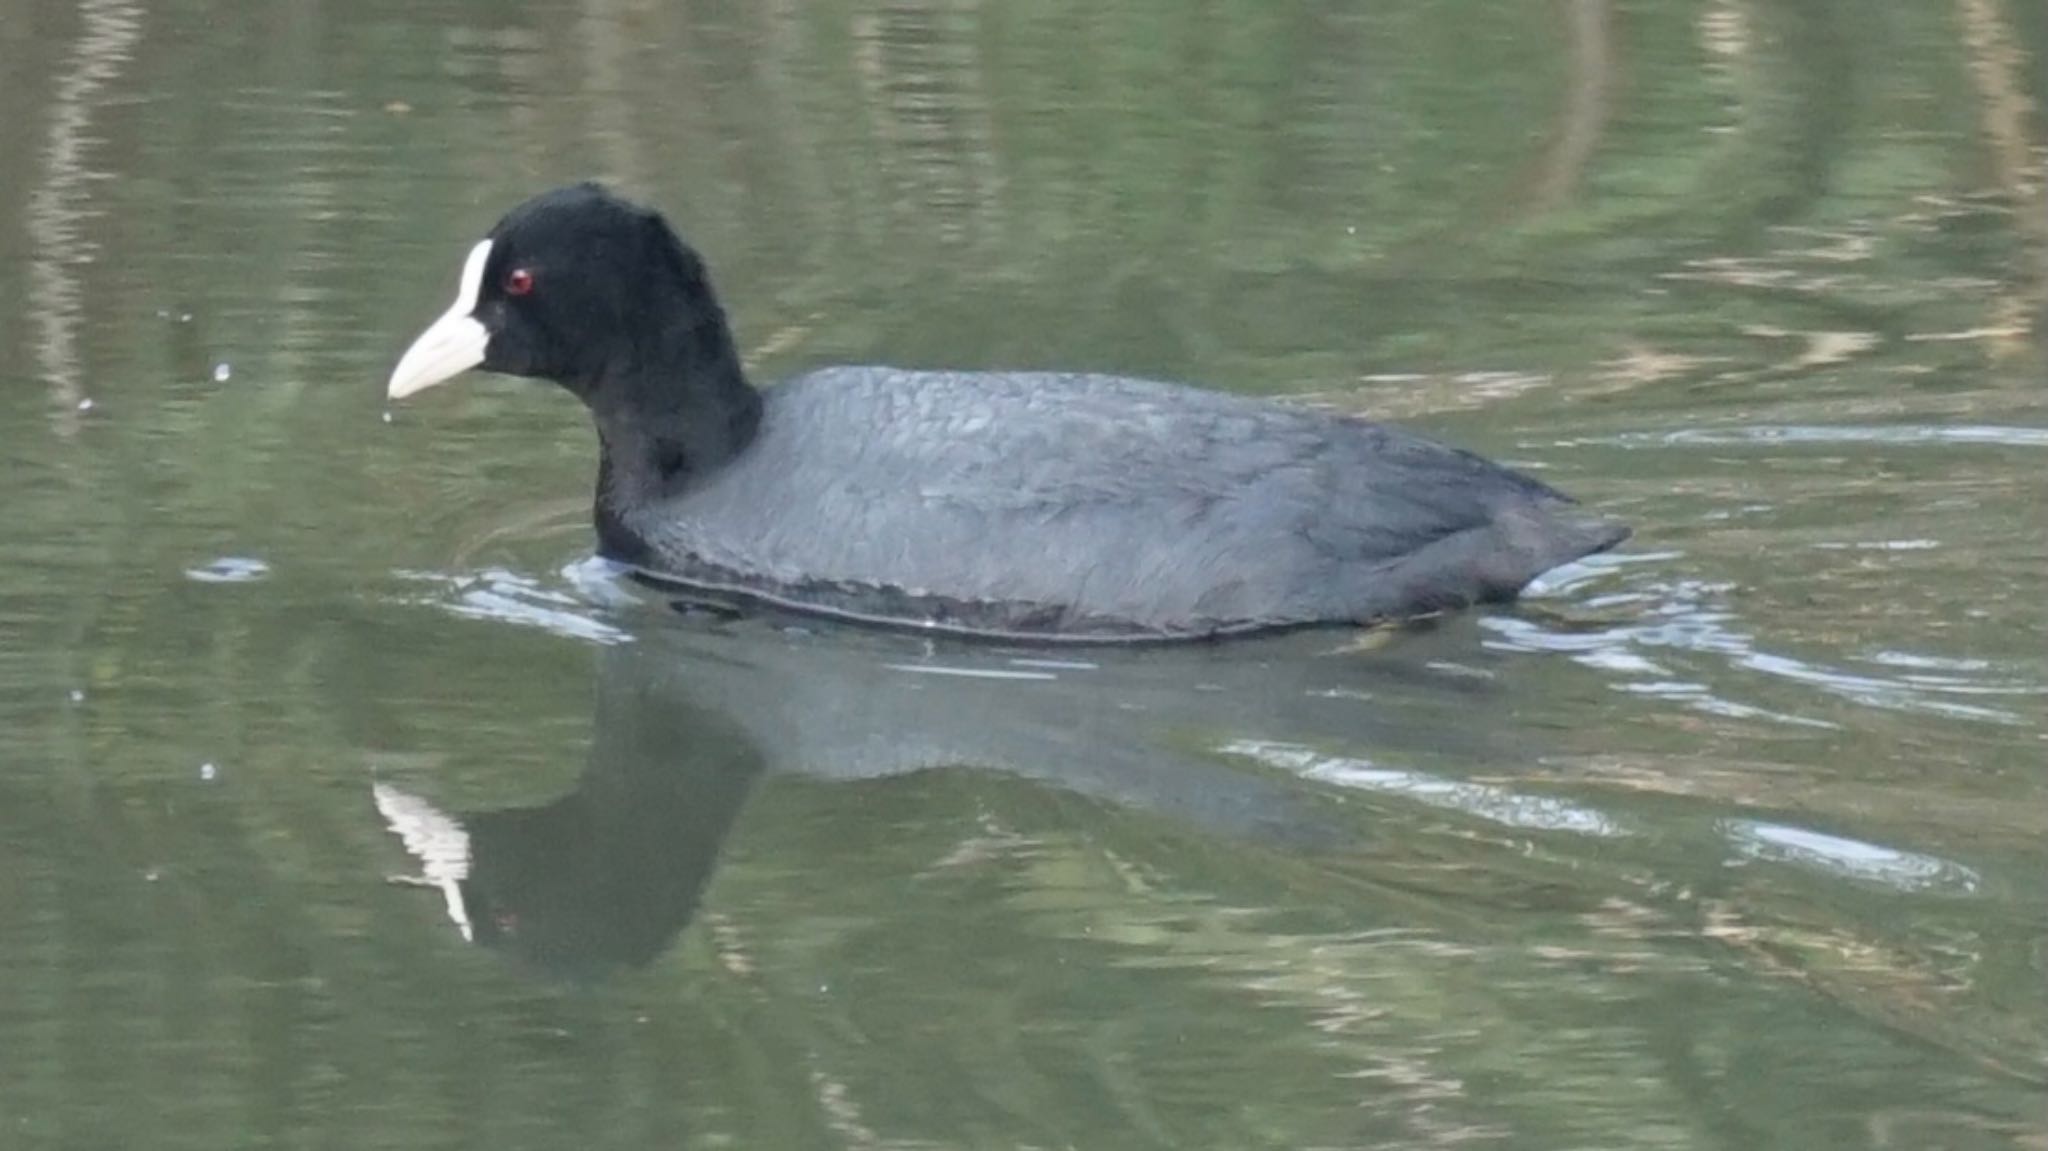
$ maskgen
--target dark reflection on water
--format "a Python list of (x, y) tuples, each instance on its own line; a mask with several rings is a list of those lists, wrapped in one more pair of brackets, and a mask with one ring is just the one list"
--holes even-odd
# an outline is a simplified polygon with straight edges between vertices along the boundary
[(415, 881), (441, 892), (449, 919), (464, 939), (517, 955), (551, 976), (586, 981), (650, 963), (665, 953), (694, 914), (722, 845), (763, 767), (763, 753), (731, 717), (693, 705), (687, 693), (661, 690), (667, 669), (651, 669), (636, 659), (632, 668), (605, 669), (592, 722), (590, 763), (570, 793), (544, 803), (453, 815), (389, 782), (371, 785), (375, 807), (420, 865)]
[[(1217, 733), (1265, 731), (1331, 735), (1355, 744), (1408, 744), (1429, 754), (1482, 758), (1489, 733), (1445, 731), (1416, 716), (1360, 707), (1388, 691), (1432, 682), (1446, 696), (1477, 702), (1490, 693), (1464, 676), (1403, 659), (1369, 658), (1327, 638), (1293, 637), (1207, 650), (1071, 655), (958, 645), (942, 650), (911, 637), (742, 622), (694, 623), (627, 634), (571, 593), (499, 572), (448, 580), (454, 595), (433, 602), (462, 617), (489, 619), (602, 643), (589, 767), (570, 794), (541, 805), (455, 815), (389, 781), (373, 784), (374, 805), (421, 866), (417, 882), (441, 891), (450, 921), (464, 939), (516, 950), (563, 976), (647, 963), (689, 918), (721, 845), (761, 773), (855, 782), (937, 770), (974, 770), (1014, 776), (1250, 842), (1332, 850), (1355, 834), (1284, 783), (1220, 764), (1217, 754), (1246, 755), (1244, 741), (1219, 743)], [(614, 603), (629, 595), (595, 564), (576, 571), (582, 588)]]
[[(0, 19), (0, 415), (11, 464), (0, 529), (0, 1145), (953, 1146), (2039, 1147), (2048, 1124), (2048, 660), (2044, 601), (2048, 346), (2047, 16), (2011, 2), (1178, 4), (929, 3), (222, 4), (31, 0)], [(1628, 550), (1552, 575), (1526, 603), (1413, 630), (1084, 659), (675, 613), (585, 563), (592, 444), (572, 400), (525, 384), (476, 379), (389, 414), (378, 387), (400, 343), (443, 303), (460, 254), (506, 205), (549, 183), (595, 173), (659, 202), (708, 254), (758, 378), (836, 361), (1128, 369), (1399, 418), (1535, 470), (1637, 526)]]

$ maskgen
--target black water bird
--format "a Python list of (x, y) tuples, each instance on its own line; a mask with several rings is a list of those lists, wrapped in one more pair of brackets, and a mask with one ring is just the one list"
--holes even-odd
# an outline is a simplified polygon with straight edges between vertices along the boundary
[(588, 183), (541, 194), (512, 210), (468, 253), (454, 305), (406, 350), (389, 381), (389, 396), (403, 398), (472, 368), (556, 381), (585, 403), (601, 442), (594, 511), (600, 552), (654, 578), (717, 598), (946, 633), (1043, 641), (1117, 642), (1198, 639), (1323, 624), (1365, 624), (1512, 598), (1544, 570), (1617, 545), (1629, 531), (1537, 480), (1463, 451), (1385, 425), (1189, 386), (1100, 374), (826, 367), (759, 390), (749, 384), (703, 262), (660, 215)]

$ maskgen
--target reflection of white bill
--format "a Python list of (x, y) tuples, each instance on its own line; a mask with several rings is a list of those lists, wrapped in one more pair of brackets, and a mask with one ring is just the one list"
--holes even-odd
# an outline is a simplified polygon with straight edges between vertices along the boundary
[(400, 881), (434, 887), (442, 892), (449, 916), (466, 941), (474, 939), (460, 884), (468, 878), (470, 862), (470, 838), (461, 823), (421, 798), (380, 782), (372, 785), (373, 801), (392, 832), (399, 837), (407, 852), (420, 862), (421, 874), (417, 877), (405, 877)]

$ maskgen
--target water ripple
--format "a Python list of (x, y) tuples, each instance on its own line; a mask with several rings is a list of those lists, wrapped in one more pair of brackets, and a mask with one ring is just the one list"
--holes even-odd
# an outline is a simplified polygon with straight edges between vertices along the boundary
[(427, 604), (467, 619), (490, 620), (537, 628), (559, 636), (607, 645), (632, 642), (631, 634), (596, 617), (596, 605), (567, 592), (548, 588), (532, 577), (496, 568), (469, 574), (404, 571), (393, 573), (403, 580), (436, 585), (440, 593), (405, 598), (403, 602)]
[(1783, 824), (1749, 820), (1725, 821), (1720, 829), (1741, 855), (1753, 859), (1774, 861), (1809, 867), (1850, 879), (1879, 883), (1904, 890), (1928, 890), (1977, 891), (1981, 882), (1976, 872), (1966, 866), (1930, 856)]
[[(1365, 759), (1324, 754), (1299, 743), (1238, 739), (1217, 750), (1320, 782), (1402, 798), (1509, 827), (1613, 839), (1631, 834), (1622, 824), (1600, 810), (1555, 796), (1521, 794), (1505, 786), (1452, 779), (1412, 770), (1382, 766)], [(1907, 892), (1977, 893), (1982, 883), (1978, 873), (1968, 866), (1930, 855), (1778, 822), (1755, 819), (1717, 820), (1715, 830), (1731, 851), (1730, 861), (1789, 865), (1859, 882), (1876, 883)]]
[(261, 559), (245, 557), (225, 556), (213, 560), (203, 565), (185, 570), (186, 577), (196, 582), (209, 583), (238, 583), (251, 582), (265, 578), (270, 572), (270, 566)]
[(1559, 441), (1556, 446), (1617, 446), (1625, 448), (1677, 446), (1731, 446), (1785, 444), (1797, 445), (1984, 446), (2048, 448), (2048, 428), (2004, 425), (1753, 425), (1716, 428), (1688, 428), (1657, 432), (1630, 432), (1609, 436)]
[(1621, 593), (1585, 596), (1598, 581), (1617, 577), (1647, 557), (1594, 557), (1551, 575), (1537, 593), (1553, 598), (1572, 592), (1581, 606), (1604, 614), (1621, 610), (1622, 619), (1556, 624), (1526, 615), (1490, 615), (1479, 620), (1493, 650), (1556, 653), (1617, 678), (1616, 690), (1678, 702), (1711, 715), (1764, 719), (1805, 727), (1834, 728), (1834, 723), (1727, 698), (1715, 687), (1671, 669), (1659, 655), (1710, 655), (1721, 668), (1804, 686), (1862, 706), (2006, 725), (2022, 722), (2015, 712), (1957, 698), (2048, 696), (2048, 687), (2014, 677), (2012, 671), (1982, 660), (1886, 650), (1867, 659), (1870, 668), (1854, 670), (1763, 648), (1755, 636), (1737, 626), (1737, 615), (1721, 601), (1731, 587), (1699, 580), (1646, 581)]
[(1364, 759), (1324, 756), (1303, 745), (1261, 740), (1236, 740), (1218, 749), (1223, 753), (1247, 758), (1315, 780), (1348, 788), (1394, 795), (1508, 826), (1536, 830), (1566, 831), (1603, 838), (1625, 834), (1618, 824), (1601, 812), (1552, 797), (1523, 795), (1495, 785), (1454, 780), (1410, 770), (1383, 767)]

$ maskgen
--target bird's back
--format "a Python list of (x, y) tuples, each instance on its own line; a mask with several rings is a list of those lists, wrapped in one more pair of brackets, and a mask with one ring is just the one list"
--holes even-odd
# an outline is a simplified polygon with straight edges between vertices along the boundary
[(770, 388), (758, 439), (732, 464), (659, 505), (615, 511), (642, 547), (633, 561), (678, 579), (842, 614), (994, 632), (1089, 638), (1201, 635), (1321, 622), (1366, 621), (1508, 596), (1544, 569), (1619, 541), (1626, 531), (1585, 514), (1548, 486), (1469, 454), (1395, 429), (1212, 391), (1097, 374), (917, 372), (868, 367), (818, 370)]

